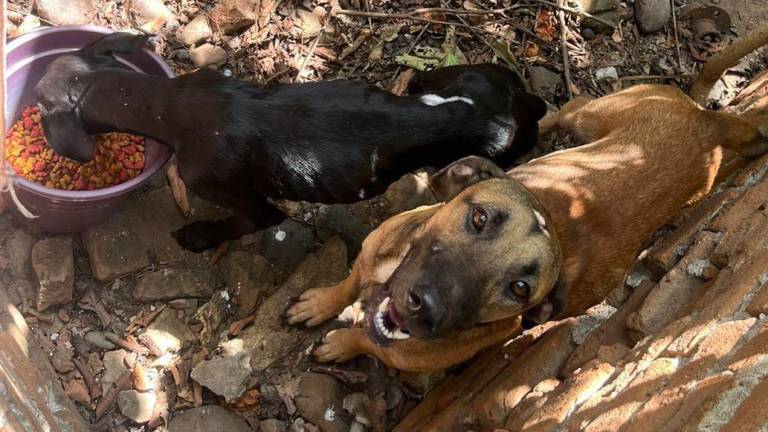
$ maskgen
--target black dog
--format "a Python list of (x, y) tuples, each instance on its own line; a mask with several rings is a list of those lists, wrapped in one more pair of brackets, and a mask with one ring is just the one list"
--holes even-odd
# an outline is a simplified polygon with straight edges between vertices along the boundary
[(80, 161), (90, 161), (95, 147), (88, 134), (120, 130), (154, 138), (174, 148), (181, 177), (196, 195), (233, 210), (235, 215), (223, 221), (194, 222), (173, 233), (181, 245), (191, 251), (203, 251), (220, 243), (281, 222), (286, 216), (268, 202), (267, 198), (328, 203), (348, 203), (375, 196), (403, 174), (424, 166), (440, 167), (469, 154), (489, 157), (504, 167), (531, 148), (537, 142), (537, 122), (547, 111), (543, 100), (526, 92), (517, 74), (497, 65), (456, 66), (416, 75), (410, 89), (421, 94), (400, 97), (362, 82), (340, 80), (262, 88), (204, 69), (172, 79), (142, 74), (123, 68), (111, 53), (134, 53), (146, 44), (146, 36), (115, 33), (52, 63), (36, 88), (45, 134), (58, 154)]

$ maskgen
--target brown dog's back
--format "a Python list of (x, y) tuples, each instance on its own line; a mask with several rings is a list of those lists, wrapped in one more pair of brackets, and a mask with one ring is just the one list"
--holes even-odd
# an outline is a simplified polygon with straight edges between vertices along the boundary
[[(578, 98), (565, 105), (558, 114), (542, 121), (542, 133), (557, 127), (572, 130), (586, 145), (547, 155), (512, 170), (509, 175), (530, 189), (550, 212), (560, 238), (564, 256), (565, 279), (568, 286), (568, 303), (562, 317), (578, 314), (600, 301), (621, 282), (643, 243), (662, 225), (672, 221), (682, 207), (698, 200), (709, 192), (720, 168), (723, 146), (746, 156), (755, 156), (768, 150), (765, 140), (756, 126), (732, 114), (704, 110), (677, 88), (660, 85), (640, 85), (593, 101)], [(721, 68), (729, 67), (756, 44), (751, 38), (745, 42), (736, 42), (730, 52), (717, 59)], [(763, 39), (768, 39), (768, 31), (763, 31)], [(697, 81), (697, 92), (704, 92)]]

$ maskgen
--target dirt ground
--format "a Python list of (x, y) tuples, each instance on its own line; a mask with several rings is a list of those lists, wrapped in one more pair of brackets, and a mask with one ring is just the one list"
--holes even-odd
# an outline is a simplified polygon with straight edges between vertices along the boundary
[[(167, 233), (187, 222), (177, 210), (163, 173), (159, 173), (111, 218), (89, 231), (53, 239), (24, 227), (7, 211), (0, 213), (0, 280), (32, 327), (36, 339), (51, 360), (66, 390), (94, 431), (202, 431), (223, 425), (232, 430), (389, 430), (418, 403), (426, 392), (452, 371), (430, 375), (404, 374), (389, 370), (373, 359), (360, 358), (343, 365), (325, 366), (312, 361), (311, 348), (334, 323), (315, 330), (288, 328), (280, 318), (289, 300), (308, 288), (333, 283), (344, 277), (365, 235), (387, 216), (430, 201), (422, 174), (407, 175), (383, 196), (350, 206), (286, 203), (294, 220), (230, 243), (213, 266), (213, 253), (193, 254), (180, 250)], [(632, 1), (571, 0), (562, 15), (545, 1), (474, 0), (438, 1), (328, 0), (306, 1), (82, 0), (12, 0), (8, 2), (8, 37), (75, 18), (114, 29), (153, 32), (155, 51), (180, 75), (205, 66), (260, 84), (288, 83), (340, 78), (363, 80), (401, 92), (411, 69), (461, 63), (496, 62), (518, 69), (553, 110), (576, 94), (600, 96), (637, 83), (668, 83), (686, 90), (704, 60), (732, 39), (768, 22), (765, 0), (674, 1), (675, 17), (650, 35), (639, 32)], [(50, 251), (54, 261), (72, 259), (71, 301), (38, 310), (39, 275), (46, 264), (34, 250)], [(711, 106), (725, 106), (765, 64), (765, 52), (749, 57), (719, 84)], [(725, 10), (731, 24), (716, 34), (698, 34), (696, 10), (712, 4)], [(518, 162), (573, 145), (572, 138), (560, 135), (545, 141)], [(195, 199), (193, 219), (219, 214), (220, 210)], [(212, 404), (227, 408), (201, 414), (193, 409)], [(589, 10), (616, 29), (573, 10)], [(562, 49), (561, 38), (566, 39), (567, 58)], [(218, 11), (233, 4), (227, 14)]]

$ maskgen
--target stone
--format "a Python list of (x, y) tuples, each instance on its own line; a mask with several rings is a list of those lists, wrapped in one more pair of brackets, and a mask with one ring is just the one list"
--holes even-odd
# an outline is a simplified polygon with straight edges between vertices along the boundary
[[(613, 32), (614, 28), (591, 17), (585, 17), (582, 22), (582, 27), (588, 28), (596, 32), (609, 34)], [(604, 21), (616, 24), (620, 16), (618, 9), (615, 9), (593, 14), (596, 17)]]
[(92, 331), (85, 334), (84, 339), (89, 343), (95, 347), (102, 349), (114, 349), (116, 346), (106, 338), (102, 332)]
[(36, 301), (36, 309), (41, 312), (52, 306), (70, 303), (73, 298), (74, 276), (74, 259), (72, 247), (72, 239), (68, 237), (56, 237), (38, 241), (33, 247), (31, 255), (32, 266), (38, 282)]
[(385, 198), (389, 204), (389, 214), (393, 215), (422, 206), (436, 203), (436, 200), (429, 186), (429, 181), (427, 173), (421, 172), (419, 173), (410, 173), (406, 174), (388, 187), (384, 194)]
[(289, 219), (276, 226), (270, 228), (264, 231), (258, 248), (261, 254), (280, 269), (287, 270), (293, 269), (306, 255), (313, 244), (315, 240), (315, 235), (311, 227)]
[(285, 422), (277, 419), (267, 419), (259, 422), (259, 432), (284, 432), (287, 430)]
[(602, 81), (617, 82), (619, 79), (617, 68), (613, 66), (609, 66), (595, 70), (595, 79), (598, 81)]
[(251, 352), (253, 370), (263, 370), (295, 349), (305, 349), (307, 346), (299, 346), (300, 342), (306, 339), (319, 337), (322, 327), (311, 330), (300, 328), (285, 326), (283, 316), (285, 309), (292, 299), (299, 295), (307, 289), (331, 285), (339, 282), (348, 275), (347, 254), (345, 243), (339, 237), (328, 240), (318, 252), (308, 255), (291, 276), (275, 293), (263, 302), (257, 310), (255, 322), (243, 331), (240, 336), (243, 341), (245, 349)]
[(137, 423), (143, 423), (147, 422), (151, 419), (156, 401), (156, 396), (153, 392), (142, 393), (135, 390), (129, 390), (118, 393), (117, 403), (121, 413), (125, 416)]
[(256, 2), (252, 0), (224, 0), (219, 2), (215, 8), (210, 13), (211, 18), (221, 30), (221, 32), (228, 35), (238, 33), (247, 29), (256, 23), (256, 16), (254, 12), (254, 6)]
[(34, 15), (27, 15), (17, 29), (18, 35), (24, 34), (34, 30), (40, 27), (41, 23), (40, 18)]
[(360, 218), (351, 211), (351, 206), (345, 205), (329, 205), (327, 206), (321, 206), (314, 224), (320, 238), (329, 238), (333, 236), (339, 236), (344, 240), (351, 253), (354, 254), (359, 250), (364, 240), (374, 227), (365, 224)]
[(530, 83), (534, 93), (548, 100), (553, 101), (557, 93), (558, 86), (562, 84), (563, 81), (561, 75), (546, 68), (541, 66), (530, 66)]
[(635, 12), (635, 19), (641, 32), (646, 33), (653, 33), (663, 28), (671, 18), (671, 3), (667, 0), (635, 0), (634, 8)]
[(179, 316), (179, 312), (170, 308), (166, 308), (158, 316), (147, 328), (141, 335), (142, 339), (146, 338), (156, 347), (165, 353), (172, 352), (178, 352), (185, 344), (195, 340), (195, 336), (186, 324), (182, 320)]
[(112, 384), (118, 381), (121, 375), (128, 370), (126, 366), (125, 361), (128, 352), (122, 349), (104, 352), (103, 361), (104, 372), (102, 375), (100, 381), (102, 388), (102, 393), (106, 394)]
[(218, 67), (227, 62), (227, 53), (223, 48), (207, 43), (190, 50), (190, 57), (195, 66), (200, 68), (209, 66)]
[(183, 28), (180, 35), (180, 39), (188, 46), (192, 46), (198, 43), (206, 40), (212, 36), (212, 30), (208, 21), (208, 18), (202, 14), (197, 16)]
[(0, 253), (4, 256), (13, 275), (21, 277), (27, 277), (30, 273), (30, 266), (31, 252), (32, 248), (35, 243), (35, 238), (21, 229), (15, 229), (5, 241), (5, 244)]
[(195, 217), (191, 221), (184, 218), (179, 212), (168, 185), (132, 200), (102, 223), (82, 233), (83, 244), (90, 257), (91, 269), (94, 276), (99, 282), (106, 282), (149, 266), (153, 262), (170, 262), (183, 261), (190, 257), (190, 253), (183, 250), (171, 235), (172, 232), (195, 220), (218, 219), (225, 217), (227, 213), (193, 196), (190, 202)]
[(165, 4), (163, 0), (132, 0), (131, 8), (131, 12), (135, 14), (140, 24), (144, 24), (151, 21), (156, 21), (164, 24), (176, 19), (173, 13)]
[(298, 377), (298, 384), (294, 399), (298, 414), (307, 421), (316, 425), (324, 432), (347, 432), (349, 427), (338, 414), (343, 410), (343, 399), (346, 391), (338, 380), (329, 375), (310, 372), (305, 372)]
[(211, 390), (213, 392), (225, 398), (228, 403), (234, 403), (245, 391), (252, 370), (250, 364), (250, 356), (244, 353), (239, 353), (238, 355), (232, 356), (217, 356), (202, 362), (193, 369), (191, 375), (195, 381)]
[(55, 370), (60, 373), (67, 373), (73, 370), (75, 366), (72, 361), (73, 353), (71, 349), (67, 349), (60, 345), (56, 349), (53, 354), (51, 358), (51, 362)]
[(212, 294), (215, 281), (210, 272), (198, 269), (165, 268), (146, 273), (138, 280), (134, 288), (133, 296), (136, 300), (144, 302), (152, 302), (162, 300), (170, 300), (179, 298), (196, 297), (194, 298), (208, 297)]
[(196, 408), (190, 409), (175, 415), (168, 426), (168, 432), (205, 432), (216, 431), (239, 432), (250, 432), (251, 430), (246, 421), (240, 416), (231, 411), (217, 405), (209, 405)]
[(88, 24), (92, 23), (98, 11), (93, 0), (38, 0), (34, 3), (36, 8), (38, 15), (45, 20), (57, 25), (71, 25)]
[(591, 14), (613, 10), (617, 9), (619, 6), (619, 0), (577, 0), (576, 3), (586, 12)]
[(221, 261), (220, 268), (221, 275), (230, 291), (235, 293), (235, 300), (238, 306), (238, 317), (243, 318), (253, 311), (261, 295), (268, 295), (274, 291), (277, 275), (267, 259), (261, 256), (242, 251), (235, 251), (230, 253)]

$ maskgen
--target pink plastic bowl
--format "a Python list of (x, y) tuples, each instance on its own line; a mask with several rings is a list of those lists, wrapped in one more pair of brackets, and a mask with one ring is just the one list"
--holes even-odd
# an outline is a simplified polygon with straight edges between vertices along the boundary
[[(114, 212), (120, 202), (128, 196), (130, 192), (149, 180), (170, 158), (172, 151), (167, 145), (147, 139), (145, 150), (146, 165), (144, 171), (138, 176), (122, 184), (94, 191), (65, 191), (54, 189), (16, 177), (12, 180), (19, 199), (31, 212), (39, 217), (35, 219), (26, 219), (17, 213), (18, 218), (30, 228), (52, 233), (64, 233), (79, 232), (99, 223)], [(77, 50), (114, 30), (88, 25), (50, 27), (32, 32), (15, 39), (8, 44), (6, 52), (7, 76), (7, 104), (5, 112), (6, 125), (10, 126), (18, 119), (24, 107), (35, 104), (34, 87), (45, 72), (47, 66), (60, 55)], [(164, 61), (147, 48), (141, 52), (130, 56), (119, 57), (120, 62), (137, 71), (172, 78), (174, 74)], [(10, 197), (5, 196), (6, 202), (10, 202)]]

